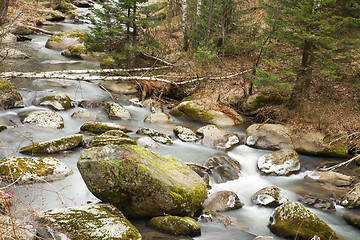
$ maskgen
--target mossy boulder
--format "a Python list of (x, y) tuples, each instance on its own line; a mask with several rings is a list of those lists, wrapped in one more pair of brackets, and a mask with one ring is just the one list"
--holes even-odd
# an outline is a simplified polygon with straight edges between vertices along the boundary
[(262, 174), (271, 175), (283, 176), (287, 176), (291, 174), (296, 173), (300, 171), (300, 161), (299, 156), (295, 150), (288, 148), (284, 148), (264, 155), (260, 157), (257, 161), (257, 166), (259, 170), (260, 170)]
[(201, 206), (206, 197), (206, 186), (199, 176), (181, 161), (171, 156), (162, 156), (152, 152), (138, 145), (108, 145), (101, 147), (95, 147), (85, 150), (81, 155), (77, 164), (80, 172), (89, 190), (97, 197), (103, 201), (112, 203), (123, 212), (125, 216), (138, 218), (143, 217), (152, 217), (167, 214), (181, 216), (186, 216), (193, 215)]
[(58, 50), (63, 50), (67, 47), (72, 45), (84, 43), (83, 42), (86, 36), (85, 32), (84, 32), (80, 30), (73, 30), (71, 31), (54, 34), (47, 41), (45, 47), (48, 48)]
[(215, 125), (207, 125), (196, 130), (196, 133), (199, 135), (201, 139), (201, 143), (206, 146), (209, 147), (216, 149), (226, 150), (231, 148), (242, 143), (241, 139), (238, 134), (229, 130), (220, 127)]
[(306, 240), (311, 239), (315, 235), (319, 236), (321, 239), (325, 239), (340, 240), (336, 233), (324, 222), (318, 218), (315, 214), (308, 210), (302, 205), (298, 203), (290, 201), (281, 205), (274, 210), (270, 219), (271, 223), (270, 223), (269, 227), (272, 232), (278, 236), (286, 238), (293, 238), (297, 237), (297, 239)]
[(83, 138), (83, 134), (74, 134), (76, 135), (72, 135), (51, 140), (39, 142), (33, 144), (25, 147), (22, 147), (19, 151), (20, 153), (33, 155), (31, 154), (49, 154), (58, 152), (66, 150), (70, 150), (75, 148), (79, 146), (82, 142)]
[(24, 107), (24, 104), (22, 96), (20, 94), (11, 83), (11, 82), (5, 79), (1, 78), (0, 79), (0, 109), (7, 110), (5, 109)]
[(203, 103), (199, 101), (184, 101), (170, 111), (170, 115), (171, 114), (178, 117), (185, 117), (191, 120), (212, 124), (224, 126), (232, 126), (237, 124), (243, 121), (240, 115), (237, 113), (235, 117), (231, 117), (220, 111), (217, 111), (210, 108)]
[(258, 191), (253, 195), (251, 199), (252, 203), (258, 205), (268, 207), (277, 207), (286, 202), (290, 200), (286, 197), (278, 187), (274, 186), (269, 186)]
[(60, 4), (57, 8), (56, 10), (58, 10), (63, 13), (64, 13), (71, 11), (75, 10), (78, 8), (75, 5), (70, 2), (66, 0), (62, 0)]
[(218, 192), (212, 193), (205, 201), (203, 205), (206, 208), (212, 211), (219, 212), (224, 212), (234, 210), (243, 207), (243, 202), (242, 204), (238, 196), (235, 192), (229, 191), (220, 191)]
[(155, 113), (148, 114), (144, 120), (144, 122), (153, 123), (172, 123), (174, 121), (168, 114), (160, 112), (155, 112)]
[(85, 123), (80, 127), (81, 132), (82, 131), (86, 131), (98, 134), (103, 133), (110, 130), (120, 130), (124, 132), (131, 132), (132, 130), (122, 125), (116, 123), (106, 122), (102, 122), (93, 121)]
[(172, 141), (166, 134), (153, 129), (145, 128), (140, 128), (136, 133), (141, 135), (145, 135), (148, 136), (154, 140), (154, 141), (159, 142), (163, 144), (171, 144), (172, 142)]
[(341, 202), (341, 205), (347, 208), (355, 208), (360, 206), (360, 183), (357, 183), (344, 197)]
[(20, 180), (17, 183), (21, 184), (48, 181), (52, 181), (61, 179), (73, 173), (73, 171), (66, 165), (59, 160), (55, 158), (49, 157), (12, 157), (0, 160), (0, 174), (1, 178), (7, 180), (8, 182), (12, 182), (18, 179)]
[(57, 10), (49, 9), (37, 9), (37, 14), (42, 17), (46, 19), (44, 20), (51, 21), (60, 21), (65, 19), (65, 15), (61, 12)]
[(174, 133), (181, 141), (186, 142), (196, 142), (200, 140), (196, 134), (195, 132), (188, 128), (181, 126), (176, 126), (173, 130)]
[(280, 91), (275, 89), (265, 89), (255, 94), (250, 96), (242, 106), (242, 109), (245, 114), (256, 114), (262, 107), (270, 105), (279, 105), (285, 102), (286, 100), (286, 95)]
[(342, 214), (342, 218), (349, 224), (359, 229), (360, 229), (360, 216), (356, 214), (352, 213), (348, 213), (343, 215)]
[(117, 119), (128, 120), (132, 119), (132, 117), (129, 111), (119, 104), (114, 102), (107, 102), (104, 107), (107, 112), (110, 119)]
[(135, 140), (130, 137), (129, 135), (124, 132), (120, 130), (110, 130), (98, 136), (93, 137), (93, 138), (91, 142), (92, 146), (102, 146), (112, 144), (118, 145), (123, 144), (132, 144), (136, 145), (137, 144)]
[(74, 106), (71, 99), (70, 99), (68, 95), (62, 92), (56, 92), (46, 96), (41, 100), (40, 105), (49, 107), (54, 110), (59, 111), (63, 110), (67, 110), (73, 107), (75, 107)]
[(353, 182), (354, 178), (350, 176), (340, 173), (332, 171), (315, 171), (311, 173), (306, 176), (305, 175), (305, 179), (311, 180), (319, 182), (331, 184), (339, 187), (344, 186), (348, 186)]
[(82, 59), (86, 57), (85, 56), (87, 52), (85, 45), (82, 43), (78, 44), (76, 44), (68, 46), (63, 50), (62, 50), (61, 54), (67, 57), (78, 58)]
[(238, 179), (241, 175), (241, 167), (240, 163), (236, 160), (229, 157), (225, 155), (222, 155), (214, 154), (204, 161), (203, 164), (204, 166), (211, 167), (211, 171), (207, 171), (207, 173), (212, 181), (213, 182), (218, 184), (221, 183), (225, 183), (225, 182)]
[(73, 240), (95, 240), (102, 239), (121, 240), (125, 239), (134, 240), (141, 240), (141, 236), (138, 230), (125, 218), (121, 212), (111, 205), (105, 204), (97, 204), (95, 205), (89, 205), (58, 209), (53, 209), (37, 212), (35, 214), (36, 219), (42, 224), (44, 224), (55, 230), (64, 234), (69, 238)]
[(36, 127), (47, 128), (55, 128), (60, 129), (64, 127), (64, 121), (62, 117), (58, 114), (55, 112), (48, 110), (38, 110), (40, 111), (35, 111), (25, 114), (21, 117), (21, 121), (22, 123), (26, 123)]
[(149, 222), (149, 226), (150, 226), (162, 232), (163, 232), (174, 235), (184, 235), (192, 237), (200, 236), (201, 234), (201, 230), (199, 226), (197, 224), (195, 220), (189, 217), (169, 216), (159, 216), (161, 217), (156, 217), (152, 218)]

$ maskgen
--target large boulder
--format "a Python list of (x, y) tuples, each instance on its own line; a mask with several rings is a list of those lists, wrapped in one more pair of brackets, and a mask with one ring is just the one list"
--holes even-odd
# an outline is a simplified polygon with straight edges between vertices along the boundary
[(331, 184), (339, 187), (343, 186), (347, 186), (351, 184), (353, 182), (354, 178), (350, 176), (336, 172), (332, 171), (315, 171), (305, 176), (305, 179), (316, 181), (318, 182)]
[(300, 169), (300, 164), (299, 155), (292, 149), (288, 148), (284, 148), (264, 155), (260, 157), (257, 161), (257, 165), (262, 174), (285, 176), (289, 175), (293, 173), (297, 173)]
[(220, 127), (215, 125), (208, 125), (197, 129), (196, 133), (201, 136), (201, 143), (206, 146), (211, 148), (223, 150), (227, 150), (237, 145), (241, 144), (241, 139), (238, 134), (229, 130)]
[(173, 130), (175, 135), (182, 141), (187, 142), (195, 142), (199, 141), (199, 139), (195, 132), (188, 128), (181, 126), (176, 126)]
[(112, 206), (107, 204), (98, 204), (94, 205), (89, 205), (59, 209), (53, 209), (37, 212), (34, 214), (39, 222), (46, 225), (55, 230), (64, 234), (69, 238), (74, 240), (89, 239), (107, 239), (118, 240), (122, 239), (141, 240), (141, 236), (137, 229), (127, 220), (119, 210)]
[(325, 239), (340, 240), (336, 233), (324, 222), (318, 218), (315, 214), (308, 210), (299, 203), (289, 201), (289, 202), (283, 204), (276, 208), (272, 214), (270, 221), (269, 227), (272, 232), (277, 235), (281, 237), (288, 238), (307, 239), (311, 239), (315, 234), (321, 239)]
[(216, 155), (211, 155), (208, 159), (207, 158), (203, 164), (203, 165), (208, 167), (211, 168), (208, 172), (210, 178), (212, 182), (217, 183), (224, 183), (228, 181), (235, 180), (239, 178), (241, 174), (241, 166), (239, 162), (225, 155), (220, 155), (214, 154)]
[(145, 135), (148, 136), (154, 140), (154, 141), (159, 142), (163, 144), (171, 144), (172, 142), (172, 140), (166, 134), (153, 129), (145, 128), (139, 128), (136, 133), (141, 135)]
[(58, 50), (63, 50), (67, 47), (72, 45), (79, 44), (83, 42), (86, 36), (85, 32), (84, 32), (80, 30), (71, 30), (73, 31), (59, 33), (52, 35), (47, 41), (45, 47), (48, 48)]
[(46, 141), (38, 142), (20, 149), (19, 152), (25, 154), (48, 154), (55, 153), (66, 150), (70, 150), (75, 148), (79, 146), (82, 142), (83, 138), (83, 134), (74, 134), (76, 135), (72, 135), (64, 137), (54, 139)]
[(66, 165), (59, 160), (55, 158), (49, 157), (13, 157), (0, 160), (0, 174), (1, 178), (9, 182), (12, 182), (18, 179), (17, 183), (23, 184), (26, 183), (30, 183), (47, 181), (47, 182), (56, 180), (61, 179), (73, 173), (73, 171)]
[(234, 210), (243, 207), (243, 202), (242, 204), (238, 196), (235, 192), (229, 191), (220, 191), (212, 194), (206, 199), (203, 205), (206, 208), (212, 211), (218, 212), (222, 212)]
[(0, 42), (3, 44), (15, 44), (17, 41), (17, 36), (11, 33), (7, 33), (5, 34), (1, 34), (0, 38)]
[(232, 126), (239, 123), (243, 121), (242, 117), (238, 114), (233, 113), (235, 116), (235, 118), (230, 117), (222, 112), (214, 110), (210, 108), (203, 103), (199, 101), (184, 101), (170, 111), (170, 114), (180, 117), (185, 117), (192, 120), (206, 123), (219, 125), (224, 126)]
[(251, 199), (253, 204), (254, 204), (267, 207), (277, 207), (286, 202), (289, 201), (288, 199), (277, 186), (269, 186), (258, 191), (253, 195)]
[(344, 197), (341, 202), (341, 205), (345, 206), (347, 208), (355, 208), (359, 206), (360, 206), (360, 183), (357, 183), (352, 190), (349, 191)]
[(71, 100), (65, 93), (61, 92), (56, 92), (46, 96), (41, 100), (40, 105), (49, 107), (54, 110), (59, 111), (63, 110), (67, 110), (73, 107), (75, 107), (74, 106)]
[(167, 214), (181, 216), (186, 216), (194, 214), (200, 207), (206, 197), (206, 186), (199, 176), (181, 161), (171, 156), (162, 156), (152, 152), (138, 145), (107, 145), (102, 147), (95, 147), (85, 150), (81, 155), (78, 162), (78, 168), (89, 190), (97, 197), (105, 202), (109, 202), (113, 204), (123, 212), (127, 217), (152, 217)]
[(22, 96), (20, 94), (10, 82), (11, 81), (5, 80), (7, 79), (0, 78), (0, 109), (4, 109), (5, 110), (10, 108), (19, 107), (24, 107), (24, 104)]
[(102, 122), (93, 121), (85, 123), (80, 127), (81, 132), (82, 131), (86, 131), (98, 134), (101, 133), (103, 133), (110, 130), (120, 130), (124, 132), (130, 132), (132, 131), (128, 128), (122, 125), (116, 123), (106, 122)]
[(158, 216), (160, 217), (155, 217), (150, 220), (148, 225), (160, 231), (165, 232), (169, 234), (176, 235), (183, 235), (193, 237), (200, 236), (201, 234), (201, 230), (199, 226), (197, 224), (195, 220), (189, 217), (169, 216)]
[(119, 104), (114, 102), (107, 102), (105, 105), (105, 110), (107, 111), (109, 118), (113, 119), (117, 119), (128, 120), (132, 119), (132, 117), (129, 111)]
[(49, 128), (55, 128), (60, 129), (64, 127), (64, 121), (62, 117), (58, 114), (55, 112), (48, 110), (38, 110), (40, 111), (35, 111), (25, 114), (21, 117), (21, 121), (22, 123), (26, 123), (36, 127)]

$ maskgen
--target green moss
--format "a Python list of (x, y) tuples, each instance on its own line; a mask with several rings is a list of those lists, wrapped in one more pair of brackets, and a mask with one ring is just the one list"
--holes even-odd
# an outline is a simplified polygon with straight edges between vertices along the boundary
[(76, 39), (80, 42), (84, 41), (86, 34), (80, 30), (76, 29), (68, 32), (63, 32), (52, 35), (48, 40), (48, 41), (52, 41), (60, 43), (61, 42), (66, 38), (71, 38)]
[(123, 144), (132, 144), (136, 145), (137, 144), (135, 140), (133, 139), (128, 135), (124, 132), (120, 130), (110, 130), (98, 136), (95, 136), (92, 141), (92, 145), (95, 146), (100, 146), (112, 144), (120, 145)]
[(253, 113), (257, 111), (259, 109), (265, 106), (274, 105), (279, 105), (285, 102), (287, 97), (285, 93), (280, 91), (276, 89), (265, 89), (254, 95), (250, 96), (247, 102), (243, 104), (242, 108), (245, 113)]
[(76, 6), (71, 3), (67, 1), (64, 0), (62, 1), (61, 2), (57, 9), (58, 10), (64, 13), (68, 12), (72, 10), (76, 10), (77, 8)]
[(209, 110), (199, 103), (195, 102), (186, 102), (188, 103), (183, 102), (186, 104), (181, 104), (178, 108), (178, 110), (185, 114), (185, 115), (191, 119), (195, 120), (208, 122), (214, 119), (214, 116), (208, 112)]
[(86, 53), (86, 49), (85, 45), (81, 44), (75, 44), (70, 46), (69, 46), (64, 49), (64, 50), (69, 52), (70, 56), (81, 56), (81, 54), (85, 54)]
[(117, 124), (111, 123), (106, 123), (100, 122), (92, 121), (83, 124), (80, 129), (82, 131), (88, 131), (94, 133), (102, 133), (106, 132), (110, 130), (120, 130), (124, 132), (128, 132), (132, 131), (128, 129), (127, 128)]
[(323, 140), (324, 140), (324, 143), (327, 144), (327, 145), (323, 151), (318, 154), (321, 155), (322, 155), (334, 157), (347, 157), (348, 155), (348, 151), (350, 147), (348, 145), (340, 136), (332, 135), (326, 135)]
[(200, 235), (201, 233), (199, 226), (196, 223), (194, 219), (188, 217), (168, 216), (163, 216), (161, 217), (157, 217), (153, 218), (149, 221), (149, 225), (154, 228), (160, 231), (161, 231), (174, 235), (187, 235), (191, 237), (195, 237)]

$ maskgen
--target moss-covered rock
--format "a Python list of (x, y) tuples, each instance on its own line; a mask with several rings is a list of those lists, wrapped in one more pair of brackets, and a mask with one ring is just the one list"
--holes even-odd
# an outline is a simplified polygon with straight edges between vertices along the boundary
[(41, 100), (40, 105), (49, 107), (54, 110), (59, 111), (63, 110), (67, 110), (73, 107), (75, 107), (74, 106), (70, 98), (65, 93), (61, 92), (56, 92), (46, 96)]
[(206, 208), (212, 211), (218, 212), (222, 212), (229, 211), (241, 208), (244, 204), (240, 202), (240, 200), (238, 196), (235, 192), (229, 191), (221, 191), (213, 193), (205, 200), (203, 206)]
[(46, 19), (44, 20), (51, 21), (60, 21), (65, 19), (65, 15), (61, 12), (57, 10), (49, 9), (37, 9), (37, 14), (42, 17)]
[(128, 120), (132, 119), (132, 117), (129, 111), (119, 104), (114, 102), (107, 102), (104, 107), (108, 114), (109, 118), (113, 119), (117, 119)]
[(260, 170), (262, 174), (274, 175), (283, 176), (287, 176), (291, 174), (299, 172), (300, 168), (300, 161), (299, 156), (295, 150), (288, 148), (284, 148), (264, 155), (260, 157), (257, 161), (257, 166), (259, 170)]
[(176, 126), (173, 130), (175, 135), (182, 141), (187, 142), (196, 142), (200, 140), (196, 134), (195, 132), (188, 128), (181, 126)]
[(62, 0), (60, 4), (57, 8), (57, 10), (58, 10), (63, 13), (69, 12), (70, 11), (75, 10), (78, 8), (75, 5), (68, 1), (64, 0)]
[(215, 125), (207, 125), (196, 130), (196, 133), (201, 136), (201, 143), (206, 146), (209, 147), (216, 149), (226, 150), (231, 148), (237, 145), (241, 144), (241, 140), (239, 136), (239, 135), (234, 132), (228, 130)]
[(83, 134), (77, 134), (69, 136), (68, 136), (55, 139), (46, 141), (38, 142), (28, 146), (24, 147), (22, 147), (19, 151), (20, 153), (29, 154), (49, 154), (58, 152), (66, 150), (70, 150), (75, 148), (79, 146), (82, 142), (83, 138)]
[(352, 213), (348, 213), (343, 215), (342, 214), (342, 218), (349, 224), (359, 229), (360, 229), (360, 216), (356, 214)]
[(85, 45), (82, 43), (78, 44), (76, 44), (68, 46), (63, 50), (62, 50), (61, 54), (67, 57), (78, 58), (83, 59), (83, 58), (87, 51)]
[(11, 82), (5, 79), (1, 78), (0, 79), (0, 109), (6, 109), (20, 107), (24, 107), (24, 104), (22, 96), (20, 94), (11, 83)]
[(150, 226), (160, 231), (168, 233), (174, 235), (186, 235), (192, 237), (200, 236), (201, 234), (201, 230), (199, 226), (197, 224), (195, 220), (189, 217), (169, 216), (159, 216), (161, 217), (156, 217), (152, 218), (149, 222), (149, 226)]
[(198, 210), (206, 197), (206, 186), (199, 176), (181, 161), (171, 156), (162, 156), (152, 152), (138, 145), (108, 145), (101, 147), (95, 147), (85, 150), (81, 155), (78, 161), (78, 168), (89, 190), (97, 197), (105, 202), (109, 202), (113, 204), (123, 212), (127, 217), (151, 217), (166, 214), (182, 216), (192, 215)]
[(39, 222), (47, 225), (51, 228), (64, 234), (72, 240), (96, 240), (100, 239), (119, 240), (127, 239), (132, 240), (141, 240), (141, 236), (137, 229), (125, 218), (121, 212), (111, 205), (103, 204), (96, 204), (60, 209), (52, 209), (35, 213), (36, 217)]
[(52, 49), (59, 50), (63, 50), (67, 47), (72, 45), (84, 43), (83, 42), (86, 36), (85, 32), (84, 32), (80, 30), (73, 30), (71, 31), (54, 34), (47, 41), (45, 47)]
[(251, 199), (252, 203), (258, 205), (268, 207), (277, 207), (284, 203), (288, 201), (288, 199), (277, 186), (269, 186), (258, 191), (253, 195)]
[(172, 142), (172, 141), (166, 134), (153, 129), (145, 128), (140, 128), (136, 133), (141, 135), (145, 135), (148, 136), (154, 140), (154, 141), (159, 142), (163, 144), (171, 144)]
[(275, 234), (281, 237), (288, 238), (293, 238), (297, 237), (297, 239), (306, 240), (311, 239), (315, 235), (319, 236), (321, 240), (322, 239), (341, 240), (337, 235), (326, 223), (321, 220), (314, 214), (308, 210), (299, 203), (289, 201), (281, 205), (275, 209), (271, 217), (271, 222), (269, 226), (270, 230)]
[(41, 110), (39, 111), (35, 111), (25, 114), (21, 117), (21, 121), (22, 123), (26, 123), (36, 127), (49, 128), (55, 128), (60, 129), (64, 127), (64, 121), (62, 117), (58, 114), (55, 112), (48, 110)]
[(21, 184), (48, 181), (52, 181), (56, 180), (61, 179), (73, 173), (71, 169), (59, 160), (55, 158), (49, 157), (13, 157), (11, 158), (5, 158), (0, 161), (0, 174), (1, 178), (7, 180), (8, 182), (12, 182), (19, 178), (19, 180), (17, 183)]
[(92, 121), (90, 122), (84, 123), (80, 128), (81, 131), (87, 131), (98, 134), (101, 133), (103, 133), (110, 130), (120, 130), (124, 132), (129, 132), (133, 131), (126, 127), (116, 123), (106, 122), (102, 122)]
[(236, 160), (229, 157), (230, 156), (214, 154), (204, 161), (203, 164), (204, 166), (211, 167), (211, 171), (208, 172), (209, 177), (212, 181), (213, 182), (218, 184), (220, 183), (224, 183), (228, 181), (235, 180), (239, 178), (241, 174), (241, 167), (240, 163)]
[(351, 184), (353, 182), (354, 178), (350, 176), (332, 171), (315, 171), (305, 176), (305, 179), (311, 180), (324, 183), (332, 184), (339, 187), (343, 186), (347, 186)]
[(110, 130), (98, 136), (93, 137), (92, 142), (91, 140), (92, 146), (102, 146), (112, 144), (118, 145), (123, 144), (132, 144), (136, 145), (137, 144), (135, 140), (133, 139), (128, 135), (124, 132), (120, 130)]
[(360, 206), (360, 183), (357, 183), (352, 190), (349, 191), (344, 197), (341, 202), (341, 205), (345, 206), (347, 208), (355, 208), (359, 206)]
[(144, 122), (153, 123), (172, 123), (174, 121), (168, 114), (159, 112), (155, 112), (157, 113), (152, 113), (146, 116), (146, 119), (145, 117)]

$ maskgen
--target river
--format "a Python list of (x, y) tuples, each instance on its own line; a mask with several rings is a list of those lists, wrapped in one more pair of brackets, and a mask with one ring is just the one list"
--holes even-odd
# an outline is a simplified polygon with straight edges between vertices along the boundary
[[(236, 192), (244, 204), (244, 208), (224, 213), (235, 217), (249, 227), (247, 231), (255, 235), (269, 235), (277, 239), (282, 239), (272, 234), (267, 227), (273, 209), (255, 206), (251, 203), (251, 196), (263, 187), (274, 185), (282, 189), (289, 199), (293, 201), (298, 201), (299, 194), (310, 190), (303, 177), (313, 170), (316, 164), (332, 159), (304, 156), (300, 156), (303, 168), (300, 173), (286, 177), (262, 176), (257, 170), (256, 164), (257, 158), (269, 151), (253, 149), (243, 144), (227, 152), (207, 148), (199, 143), (184, 143), (174, 137), (172, 130), (178, 123), (194, 130), (203, 125), (173, 117), (175, 123), (169, 124), (150, 124), (143, 121), (150, 112), (150, 110), (131, 105), (128, 100), (131, 96), (120, 96), (118, 100), (133, 115), (134, 119), (130, 121), (116, 120), (109, 120), (106, 114), (99, 110), (89, 110), (90, 112), (99, 116), (101, 121), (110, 121), (128, 125), (136, 129), (144, 126), (162, 131), (172, 136), (175, 143), (151, 150), (164, 155), (169, 154), (187, 162), (201, 163), (211, 155), (215, 153), (226, 154), (240, 162), (242, 167), (241, 177), (237, 180), (231, 181), (221, 184), (211, 184), (212, 188), (210, 192), (222, 190), (230, 190)], [(8, 126), (8, 129), (0, 133), (0, 139), (3, 145), (1, 156), (21, 156), (18, 149), (31, 143), (46, 140), (78, 133), (82, 124), (87, 121), (76, 120), (71, 118), (71, 114), (80, 109), (78, 103), (82, 100), (111, 100), (110, 95), (96, 85), (91, 83), (78, 81), (50, 79), (11, 79), (12, 82), (20, 92), (24, 99), (25, 108), (0, 111), (0, 122)], [(77, 160), (83, 149), (71, 151), (52, 155), (65, 163), (73, 170), (74, 174), (59, 181), (31, 185), (17, 186), (11, 190), (17, 198), (12, 209), (14, 214), (22, 217), (24, 212), (30, 214), (34, 211), (56, 208), (77, 206), (100, 201), (88, 191), (76, 166)], [(19, 71), (46, 71), (80, 69), (99, 69), (99, 63), (95, 61), (86, 61), (62, 57), (59, 51), (44, 48), (48, 35), (35, 34), (29, 36), (33, 41), (18, 43), (19, 46), (34, 57), (26, 60), (17, 60), (6, 65), (4, 70)], [(62, 130), (40, 129), (35, 129), (21, 123), (18, 114), (24, 112), (45, 108), (35, 105), (44, 96), (56, 91), (64, 92), (75, 102), (75, 108), (58, 113), (64, 118), (65, 126)], [(329, 213), (312, 208), (308, 208), (329, 225), (344, 240), (360, 239), (360, 231), (346, 224), (340, 215), (351, 212), (359, 212), (359, 210), (349, 210), (337, 205), (336, 212)], [(200, 240), (221, 239), (225, 240), (236, 239), (254, 239), (252, 235), (244, 234), (221, 227), (199, 222), (202, 229), (202, 236), (194, 238)], [(83, 29), (88, 26), (64, 21), (43, 28), (50, 31), (67, 31), (75, 29)], [(244, 137), (247, 124), (229, 128)], [(165, 235), (155, 235), (151, 234), (144, 235), (144, 239), (174, 239)], [(134, 221), (141, 232), (149, 232), (143, 221)], [(133, 132), (129, 135), (135, 138), (140, 136)]]

